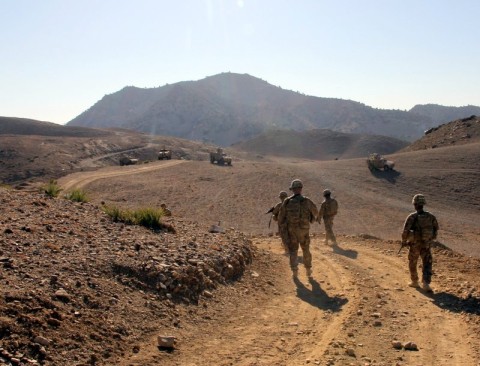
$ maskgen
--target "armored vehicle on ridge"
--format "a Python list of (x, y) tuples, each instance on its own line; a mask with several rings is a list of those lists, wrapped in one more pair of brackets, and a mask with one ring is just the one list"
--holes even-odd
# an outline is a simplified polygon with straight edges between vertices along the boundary
[(137, 164), (139, 161), (140, 160), (136, 159), (124, 156), (119, 159), (119, 162), (120, 166), (131, 165)]
[(379, 154), (377, 153), (373, 153), (368, 156), (367, 161), (368, 168), (372, 171), (377, 170), (381, 170), (385, 171), (392, 170), (394, 169), (395, 163), (392, 161), (390, 161), (385, 158)]
[(216, 152), (210, 152), (210, 161), (213, 165), (215, 162), (219, 165), (226, 165), (224, 164), (231, 166), (232, 164), (232, 158), (230, 157), (225, 153), (224, 153), (222, 148), (217, 148)]
[(160, 150), (158, 154), (158, 160), (162, 160), (165, 159), (170, 160), (172, 156), (172, 151), (164, 148)]

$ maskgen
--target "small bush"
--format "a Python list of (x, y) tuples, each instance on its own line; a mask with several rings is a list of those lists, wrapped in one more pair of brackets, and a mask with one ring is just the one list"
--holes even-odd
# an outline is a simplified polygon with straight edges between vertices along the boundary
[(76, 189), (71, 192), (66, 194), (65, 197), (67, 199), (76, 202), (81, 202), (83, 203), (88, 202), (88, 198), (86, 192), (82, 190), (78, 189)]
[(138, 225), (155, 230), (165, 229), (170, 232), (175, 232), (175, 229), (170, 225), (162, 223), (161, 219), (164, 215), (162, 208), (143, 208), (135, 210), (127, 210), (129, 209), (121, 210), (120, 208), (113, 206), (104, 206), (103, 209), (106, 214), (111, 217), (112, 221), (117, 222), (122, 222), (129, 225)]
[(58, 197), (59, 194), (62, 190), (58, 184), (57, 185), (57, 181), (52, 179), (48, 184), (43, 187), (43, 190), (46, 195), (53, 198)]
[(135, 219), (135, 223), (138, 225), (144, 226), (148, 228), (155, 229), (160, 229), (162, 226), (161, 219), (164, 214), (163, 209), (143, 208), (137, 210), (132, 213)]
[(125, 222), (125, 211), (120, 210), (118, 207), (114, 206), (103, 206), (103, 209), (106, 214), (112, 218), (112, 221), (117, 222)]

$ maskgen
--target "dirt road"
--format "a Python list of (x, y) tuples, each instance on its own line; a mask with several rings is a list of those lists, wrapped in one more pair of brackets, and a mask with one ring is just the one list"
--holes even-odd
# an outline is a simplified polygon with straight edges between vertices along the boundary
[(75, 173), (61, 178), (57, 181), (63, 190), (67, 191), (75, 188), (78, 189), (82, 188), (96, 180), (136, 174), (162, 169), (186, 162), (182, 160), (170, 160), (140, 165), (135, 165), (120, 167), (110, 167), (88, 172)]
[[(377, 243), (369, 243), (360, 238), (344, 237), (336, 248), (323, 245), (318, 237), (313, 240), (314, 276), (309, 280), (301, 270), (298, 279), (292, 279), (287, 258), (282, 254), (278, 239), (274, 238), (255, 240), (256, 245), (271, 256), (271, 263), (263, 268), (255, 269), (249, 274), (253, 283), (253, 289), (243, 282), (228, 290), (238, 294), (232, 304), (222, 303), (222, 297), (216, 298), (215, 309), (197, 323), (184, 325), (173, 332), (178, 339), (178, 348), (171, 353), (159, 351), (155, 338), (146, 339), (139, 347), (140, 352), (120, 365), (186, 365), (190, 366), (211, 365), (356, 365), (479, 365), (478, 336), (468, 324), (465, 315), (451, 311), (448, 304), (442, 303), (442, 285), (437, 283), (437, 293), (432, 296), (407, 286), (406, 251), (397, 256), (395, 246), (382, 243), (387, 249), (381, 249)], [(410, 341), (417, 345), (418, 350), (395, 349), (392, 344), (395, 340), (404, 344)]]

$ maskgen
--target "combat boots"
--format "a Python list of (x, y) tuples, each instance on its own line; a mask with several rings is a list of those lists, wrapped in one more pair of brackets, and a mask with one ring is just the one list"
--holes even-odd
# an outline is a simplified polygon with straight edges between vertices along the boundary
[(292, 268), (292, 276), (293, 278), (297, 278), (298, 276), (298, 268)]
[(419, 288), (420, 286), (418, 282), (419, 281), (412, 281), (407, 285), (414, 288)]
[(312, 269), (310, 268), (306, 268), (306, 273), (307, 277), (310, 277), (308, 278), (312, 277)]
[(426, 292), (433, 292), (433, 291), (429, 284), (425, 282), (423, 282), (422, 287), (422, 289)]

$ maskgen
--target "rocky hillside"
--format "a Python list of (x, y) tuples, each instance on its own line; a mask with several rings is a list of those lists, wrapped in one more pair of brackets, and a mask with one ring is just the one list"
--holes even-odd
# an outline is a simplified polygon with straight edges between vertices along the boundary
[(73, 126), (100, 127), (118, 127), (127, 128), (151, 134), (176, 136), (192, 140), (208, 141), (225, 146), (241, 141), (247, 140), (271, 128), (293, 129), (299, 131), (314, 129), (329, 129), (341, 132), (392, 136), (399, 139), (411, 141), (421, 136), (424, 130), (439, 124), (428, 116), (405, 111), (376, 109), (354, 101), (330, 98), (313, 97), (283, 89), (246, 74), (224, 73), (196, 81), (186, 81), (151, 89), (128, 87), (104, 97), (94, 105), (67, 124)]
[(19, 118), (0, 117), (0, 183), (7, 184), (16, 184), (26, 181), (48, 181), (76, 171), (89, 170), (119, 164), (119, 158), (126, 156), (139, 159), (140, 163), (144, 163), (156, 160), (159, 149), (166, 147), (172, 150), (172, 159), (199, 160), (207, 160), (209, 152), (216, 147), (206, 144), (177, 138), (161, 136), (152, 136), (128, 130), (97, 129), (80, 127), (63, 126), (51, 123)]
[(100, 208), (90, 204), (73, 203), (64, 199), (51, 199), (39, 194), (30, 194), (0, 188), (1, 211), (0, 227), (0, 364), (13, 365), (39, 364), (50, 365), (115, 365), (114, 358), (133, 350), (138, 337), (145, 334), (152, 326), (162, 328), (168, 333), (170, 329), (180, 326), (180, 314), (176, 304), (198, 304), (202, 299), (211, 297), (219, 285), (229, 283), (241, 277), (254, 255), (250, 241), (240, 233), (230, 229), (226, 234), (209, 233), (208, 228), (168, 217), (164, 221), (175, 227), (177, 233), (154, 232), (142, 227), (114, 223)]
[(343, 158), (351, 158), (364, 157), (373, 152), (377, 152), (383, 154), (391, 154), (405, 147), (408, 143), (391, 137), (383, 136), (352, 134), (339, 132), (328, 130), (313, 130), (300, 132), (289, 130), (272, 130), (264, 133), (250, 140), (232, 145), (232, 149), (254, 152), (258, 154), (311, 159), (318, 160), (331, 160)]
[(411, 151), (458, 145), (472, 143), (480, 141), (480, 116), (473, 116), (461, 119), (437, 126), (426, 131), (424, 136), (407, 147), (402, 150), (404, 151)]
[(83, 137), (99, 137), (108, 135), (109, 132), (98, 129), (81, 127), (65, 126), (53, 123), (34, 120), (30, 119), (10, 117), (0, 117), (0, 135), (28, 135), (51, 136), (60, 136), (64, 137), (68, 136)]

